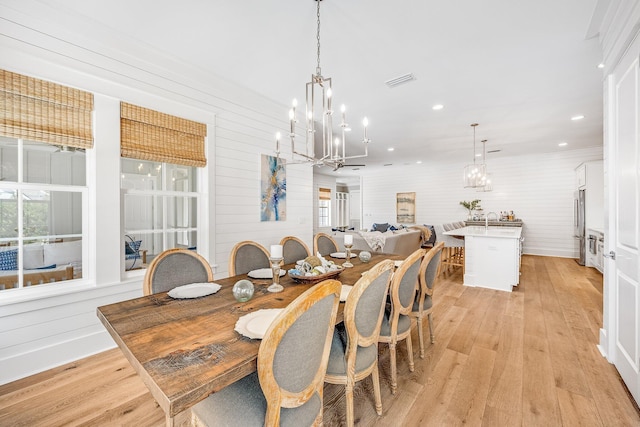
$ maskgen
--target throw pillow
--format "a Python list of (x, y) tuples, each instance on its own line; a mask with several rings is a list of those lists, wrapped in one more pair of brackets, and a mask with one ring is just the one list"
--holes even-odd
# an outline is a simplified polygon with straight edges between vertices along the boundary
[(430, 229), (431, 235), (429, 239), (425, 242), (424, 243), (425, 246), (429, 246), (433, 247), (435, 245), (436, 239), (436, 234), (434, 226), (425, 224), (424, 226)]
[(0, 252), (0, 270), (18, 270), (17, 258), (18, 250), (16, 249), (9, 250)]
[(389, 227), (389, 223), (385, 223), (377, 224), (379, 223), (374, 223), (371, 231), (375, 231), (386, 232)]

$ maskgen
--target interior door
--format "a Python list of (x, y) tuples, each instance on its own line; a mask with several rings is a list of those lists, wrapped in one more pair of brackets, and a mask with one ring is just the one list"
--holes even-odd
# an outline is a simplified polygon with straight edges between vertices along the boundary
[(611, 287), (611, 299), (610, 306), (612, 310), (614, 349), (613, 361), (620, 374), (636, 401), (640, 403), (640, 273), (640, 232), (639, 228), (640, 198), (640, 150), (639, 146), (640, 112), (639, 106), (640, 90), (639, 84), (640, 70), (639, 64), (640, 40), (637, 39), (615, 70), (610, 81), (612, 88), (609, 92), (613, 109), (609, 110), (611, 114), (610, 146), (607, 152), (609, 159), (608, 170), (609, 176), (609, 250), (615, 251), (615, 258), (609, 258), (606, 269), (607, 285)]

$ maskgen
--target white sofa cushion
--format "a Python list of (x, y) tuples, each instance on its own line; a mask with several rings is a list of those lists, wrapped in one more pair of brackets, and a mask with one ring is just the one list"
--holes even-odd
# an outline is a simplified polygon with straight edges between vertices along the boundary
[(50, 265), (54, 264), (59, 265), (78, 263), (82, 260), (82, 240), (77, 240), (75, 241), (65, 242), (48, 244), (44, 245), (44, 265)]
[(44, 261), (44, 247), (40, 242), (35, 244), (29, 244), (24, 246), (24, 253), (23, 268), (27, 270), (32, 269), (37, 269), (45, 266)]

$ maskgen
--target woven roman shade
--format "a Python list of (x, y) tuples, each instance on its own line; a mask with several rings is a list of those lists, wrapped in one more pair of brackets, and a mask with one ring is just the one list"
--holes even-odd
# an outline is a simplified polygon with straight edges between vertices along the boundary
[(327, 188), (319, 188), (319, 200), (331, 200), (331, 190)]
[(205, 147), (204, 140), (206, 136), (206, 125), (141, 107), (121, 102), (121, 156), (131, 158), (191, 166), (202, 167), (206, 165)]
[(57, 145), (79, 148), (93, 148), (92, 124), (93, 94), (64, 86), (0, 69), (0, 135), (15, 138), (20, 138)]

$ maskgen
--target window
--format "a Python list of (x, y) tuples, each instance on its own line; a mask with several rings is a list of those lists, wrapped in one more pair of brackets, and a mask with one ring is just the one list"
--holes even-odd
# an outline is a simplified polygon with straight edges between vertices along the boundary
[(318, 227), (331, 227), (331, 190), (326, 188), (319, 188), (318, 209)]
[(124, 199), (124, 222), (125, 244), (132, 248), (125, 252), (125, 270), (142, 268), (163, 250), (179, 247), (197, 250), (198, 202), (199, 198), (197, 176), (197, 168), (166, 163), (121, 158), (121, 187)]
[(83, 213), (83, 206), (87, 199), (85, 151), (81, 149), (74, 149), (20, 139), (0, 137), (0, 290), (21, 288), (64, 280), (78, 279), (82, 277)]
[(83, 245), (86, 241), (88, 193), (86, 185), (86, 167), (85, 150), (93, 147), (92, 120), (93, 94), (0, 69), (0, 103), (2, 110), (0, 117), (0, 291), (81, 278), (84, 254)]
[(173, 248), (184, 248), (197, 250), (198, 207), (199, 203), (198, 168), (206, 165), (205, 148), (206, 125), (126, 103), (121, 103), (121, 189), (123, 193), (123, 217), (125, 270), (142, 268), (162, 251)]

